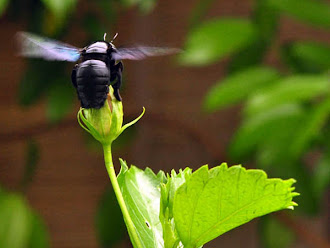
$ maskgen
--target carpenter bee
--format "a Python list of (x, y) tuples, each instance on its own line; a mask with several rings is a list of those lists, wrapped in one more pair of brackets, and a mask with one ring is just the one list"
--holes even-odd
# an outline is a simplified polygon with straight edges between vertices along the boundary
[(114, 46), (113, 42), (117, 35), (109, 42), (106, 41), (106, 33), (102, 41), (97, 41), (81, 49), (61, 42), (46, 38), (33, 34), (25, 32), (20, 32), (16, 35), (20, 46), (20, 55), (33, 58), (41, 58), (46, 60), (75, 62), (78, 61), (81, 63), (75, 65), (72, 71), (71, 78), (72, 83), (76, 90), (79, 99), (83, 108), (94, 108), (98, 109), (103, 106), (109, 92), (109, 86), (111, 83), (114, 90), (114, 95), (118, 101), (122, 100), (119, 91), (122, 81), (123, 64), (120, 60), (140, 60), (150, 56), (157, 56), (171, 54), (179, 52), (179, 49), (171, 48), (151, 47), (117, 48)]

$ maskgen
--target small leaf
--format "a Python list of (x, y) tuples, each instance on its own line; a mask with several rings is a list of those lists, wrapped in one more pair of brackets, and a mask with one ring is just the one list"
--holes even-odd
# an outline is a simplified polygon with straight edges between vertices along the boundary
[(245, 47), (233, 56), (228, 67), (228, 71), (232, 73), (246, 68), (255, 65), (260, 64), (263, 60), (270, 46), (274, 40), (274, 36), (277, 30), (279, 18), (278, 11), (271, 6), (268, 1), (262, 0), (257, 0), (255, 4), (254, 10), (252, 18), (253, 23), (257, 31), (257, 37), (255, 41), (246, 47)]
[(185, 170), (180, 170), (178, 175), (173, 169), (170, 176), (167, 176), (167, 183), (161, 185), (161, 193), (160, 216), (160, 220), (162, 224), (163, 230), (164, 248), (182, 247), (182, 244), (178, 236), (175, 225), (173, 217), (173, 205), (175, 193), (180, 186), (190, 177), (192, 173), (192, 169), (188, 168), (183, 169)]
[(297, 158), (301, 156), (306, 150), (312, 141), (314, 139), (322, 135), (321, 131), (324, 126), (329, 118), (330, 114), (330, 98), (315, 106), (310, 112), (300, 126), (298, 132), (296, 139), (292, 140), (292, 142), (289, 151), (291, 153)]
[(49, 8), (56, 18), (61, 19), (63, 18), (71, 12), (74, 8), (77, 2), (77, 0), (42, 0), (42, 2), (47, 6), (45, 7)]
[(146, 14), (152, 11), (154, 8), (156, 4), (156, 0), (142, 0), (141, 2), (140, 0), (139, 8), (142, 13)]
[(217, 19), (205, 22), (192, 30), (188, 36), (185, 47), (185, 50), (179, 58), (182, 64), (200, 66), (209, 64), (219, 60), (231, 53), (237, 51), (251, 43), (256, 38), (255, 30), (252, 24), (248, 20), (240, 19), (226, 19)]
[(267, 51), (269, 46), (269, 42), (264, 41), (260, 39), (259, 39), (245, 47), (237, 53), (233, 55), (228, 66), (227, 70), (231, 73), (239, 72), (240, 71), (252, 66), (255, 66), (261, 63)]
[(258, 30), (258, 34), (259, 34), (261, 40), (266, 41), (272, 41), (273, 38), (277, 30), (277, 29), (279, 22), (279, 15), (278, 10), (274, 9), (274, 8), (268, 0), (256, 0), (256, 4), (254, 8), (254, 12), (252, 18)]
[(114, 247), (117, 243), (123, 239), (126, 233), (125, 224), (122, 218), (122, 215), (114, 193), (112, 189), (108, 188), (104, 193), (99, 204), (98, 210), (96, 216), (96, 227), (101, 247), (107, 248), (108, 247)]
[(48, 118), (52, 123), (56, 123), (62, 120), (69, 111), (71, 106), (73, 102), (74, 94), (72, 88), (69, 84), (69, 80), (64, 78), (62, 79), (58, 78), (54, 83), (52, 87), (48, 90), (48, 97), (47, 114)]
[(269, 0), (272, 5), (278, 9), (290, 15), (295, 17), (300, 20), (315, 25), (326, 28), (330, 28), (330, 5), (323, 1), (311, 0)]
[(60, 34), (64, 30), (66, 25), (69, 18), (73, 18), (71, 16), (73, 11), (76, 6), (77, 2), (77, 0), (42, 0), (42, 1), (46, 7), (47, 11), (43, 17), (44, 21), (41, 23), (43, 24), (42, 29), (48, 36), (52, 36)]
[(276, 179), (268, 179), (266, 173), (260, 170), (247, 170), (239, 166), (232, 166), (229, 169), (225, 163), (209, 170), (207, 166), (203, 166), (192, 174), (191, 178), (184, 183), (177, 191), (175, 195), (174, 202), (173, 211), (175, 223), (179, 236), (185, 248), (199, 247), (222, 234), (255, 218), (272, 212), (284, 209), (292, 209), (296, 204), (291, 200), (297, 193), (293, 192), (292, 184), (296, 181), (293, 179), (286, 180)]
[(197, 2), (193, 8), (193, 9), (191, 12), (189, 20), (190, 26), (190, 27), (194, 27), (200, 23), (202, 22), (202, 18), (207, 14), (207, 12), (215, 1), (213, 0), (205, 0), (203, 1), (197, 1)]
[(29, 208), (25, 200), (21, 195), (12, 193), (8, 193), (4, 192), (0, 198), (0, 247), (21, 248), (45, 248), (49, 247), (49, 240), (47, 231), (45, 226), (40, 217)]
[(218, 82), (211, 88), (206, 97), (204, 101), (204, 109), (208, 111), (213, 111), (218, 110), (226, 106), (237, 103), (243, 100), (251, 94), (257, 91), (264, 86), (268, 85), (280, 77), (277, 71), (271, 68), (263, 67), (253, 67), (236, 73)]
[[(282, 144), (289, 144), (295, 140), (299, 134), (298, 129), (300, 128), (302, 121), (306, 117), (307, 113), (303, 113), (295, 118), (289, 117), (286, 119), (276, 119), (271, 123), (267, 123), (269, 130), (264, 133), (269, 134), (261, 138), (255, 148), (256, 163), (258, 168), (264, 169), (270, 173), (274, 171), (276, 167), (285, 167), (295, 159), (297, 159), (294, 155), (287, 150), (291, 150), (287, 146)], [(290, 174), (290, 176), (295, 176), (295, 174)]]
[(283, 46), (282, 51), (282, 56), (288, 65), (296, 72), (300, 72), (317, 73), (324, 72), (330, 69), (330, 47), (325, 44), (313, 42), (296, 42), (292, 43), (289, 43)]
[(32, 180), (37, 168), (37, 164), (39, 160), (40, 156), (39, 147), (35, 140), (31, 139), (32, 140), (29, 140), (27, 144), (26, 161), (24, 172), (21, 183), (22, 188), (26, 188), (26, 187)]
[(283, 225), (273, 217), (271, 216), (264, 216), (260, 221), (259, 226), (261, 237), (262, 243), (264, 248), (286, 248), (291, 247), (291, 246), (295, 239), (295, 236), (293, 232), (287, 227)]
[(292, 76), (282, 79), (268, 87), (263, 90), (259, 91), (250, 98), (246, 104), (245, 113), (251, 115), (258, 113), (263, 112), (276, 106), (282, 104), (299, 103), (305, 101), (309, 101), (315, 98), (315, 97), (324, 95), (328, 93), (330, 89), (330, 81), (328, 75), (295, 75), (297, 76)]
[[(144, 171), (134, 166), (128, 169), (125, 161), (120, 160), (121, 166), (121, 170), (118, 176), (118, 182), (126, 204), (128, 211), (133, 222), (142, 245), (146, 248), (153, 247), (163, 247), (164, 245), (162, 237), (163, 233), (161, 224), (159, 219), (160, 209), (160, 185), (165, 182), (165, 176), (163, 172), (159, 172), (156, 176), (149, 167)], [(132, 245), (136, 248), (136, 243)]]
[(32, 213), (31, 228), (30, 239), (27, 248), (45, 248), (49, 247), (49, 238), (46, 227), (44, 223), (40, 217), (35, 213)]
[(147, 13), (151, 11), (154, 7), (156, 2), (155, 0), (120, 0), (121, 4), (122, 4), (127, 7), (131, 7), (135, 5), (138, 5), (141, 12), (143, 13)]
[(0, 3), (0, 15), (1, 17), (3, 13), (4, 13), (9, 2), (8, 0), (1, 0)]
[(25, 200), (21, 196), (14, 194), (8, 194), (1, 199), (0, 206), (0, 247), (20, 248), (24, 248), (28, 246), (32, 217), (30, 211), (27, 207)]
[(322, 197), (329, 187), (330, 185), (330, 152), (328, 151), (322, 156), (315, 169), (313, 176), (313, 180), (314, 193), (318, 199), (322, 199)]
[(229, 150), (230, 157), (237, 161), (241, 161), (253, 153), (259, 145), (265, 143), (265, 141), (277, 136), (287, 130), (290, 132), (293, 130), (287, 128), (288, 126), (293, 127), (297, 126), (305, 117), (305, 113), (302, 107), (298, 105), (292, 104), (286, 105), (281, 105), (268, 111), (259, 113), (250, 117), (245, 120), (241, 126), (236, 132), (234, 136), (230, 145)]

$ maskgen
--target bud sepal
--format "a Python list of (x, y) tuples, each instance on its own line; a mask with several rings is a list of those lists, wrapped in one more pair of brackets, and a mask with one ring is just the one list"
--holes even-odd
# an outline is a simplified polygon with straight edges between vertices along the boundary
[(123, 107), (122, 102), (117, 100), (114, 96), (112, 87), (110, 85), (109, 90), (110, 88), (109, 98), (100, 109), (96, 109), (90, 108), (91, 109), (80, 108), (80, 109), (77, 115), (78, 122), (82, 128), (88, 132), (97, 140), (103, 145), (111, 145), (114, 140), (125, 130), (129, 127), (134, 124), (140, 119), (141, 119), (145, 112), (145, 108), (143, 106), (143, 113), (134, 120), (122, 126), (123, 122)]

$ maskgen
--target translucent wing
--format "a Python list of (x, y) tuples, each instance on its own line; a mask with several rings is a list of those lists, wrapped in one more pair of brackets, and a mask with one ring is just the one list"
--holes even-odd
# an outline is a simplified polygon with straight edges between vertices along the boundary
[(151, 56), (159, 56), (173, 54), (180, 52), (181, 50), (176, 48), (156, 47), (146, 47), (140, 46), (142, 47), (128, 48), (118, 48), (112, 53), (112, 57), (116, 60), (122, 60), (126, 59), (131, 60), (141, 60)]
[(20, 48), (20, 55), (22, 56), (34, 58), (41, 58), (47, 60), (68, 61), (72, 62), (77, 61), (80, 57), (80, 49), (57, 41), (46, 38), (33, 34), (25, 32), (17, 32), (17, 38)]

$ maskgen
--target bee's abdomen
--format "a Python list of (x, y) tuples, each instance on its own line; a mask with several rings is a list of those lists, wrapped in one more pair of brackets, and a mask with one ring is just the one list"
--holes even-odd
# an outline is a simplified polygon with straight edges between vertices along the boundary
[(110, 73), (109, 69), (106, 64), (102, 61), (98, 60), (88, 60), (83, 62), (78, 66), (76, 76), (78, 97), (81, 102), (81, 106), (84, 108), (101, 108), (107, 98), (107, 95), (109, 91), (110, 77)]

